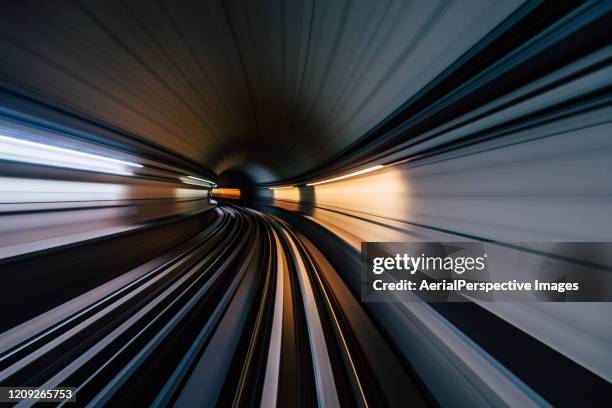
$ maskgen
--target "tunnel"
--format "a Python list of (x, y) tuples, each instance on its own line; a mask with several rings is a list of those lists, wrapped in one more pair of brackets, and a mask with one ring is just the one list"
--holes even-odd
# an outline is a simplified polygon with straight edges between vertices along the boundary
[(609, 407), (612, 384), (612, 1), (369, 0), (22, 0), (0, 2), (0, 402), (3, 406), (180, 407)]

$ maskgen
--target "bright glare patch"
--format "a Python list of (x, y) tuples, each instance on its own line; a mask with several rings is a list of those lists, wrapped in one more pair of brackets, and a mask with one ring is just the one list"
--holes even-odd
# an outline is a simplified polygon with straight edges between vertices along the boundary
[(341, 180), (359, 175), (371, 172), (380, 169), (384, 167), (383, 165), (378, 165), (358, 171), (334, 178), (317, 182), (307, 184), (307, 186), (313, 186), (332, 182)]
[(270, 190), (275, 190), (286, 189), (290, 189), (295, 187), (293, 186), (278, 186), (274, 187), (269, 187)]
[[(404, 220), (411, 211), (411, 201), (414, 197), (411, 191), (411, 186), (407, 178), (395, 167), (388, 167), (383, 171), (369, 174), (359, 177), (314, 187), (315, 208), (312, 217), (351, 236), (350, 240), (356, 237), (357, 246), (361, 241), (382, 242), (399, 242), (407, 239), (404, 233), (388, 227), (395, 224), (390, 219)], [(387, 225), (382, 225), (368, 221), (372, 217), (385, 217), (381, 220)], [(350, 216), (354, 211), (360, 216), (356, 218)]]
[(291, 187), (286, 188), (273, 189), (273, 196), (274, 200), (280, 200), (298, 202), (300, 201), (300, 192), (299, 188)]
[(0, 135), (0, 160), (5, 160), (26, 163), (46, 165), (56, 167), (89, 171), (122, 175), (130, 175), (134, 174), (128, 169), (131, 167), (144, 167), (139, 164), (112, 158), (44, 144)]

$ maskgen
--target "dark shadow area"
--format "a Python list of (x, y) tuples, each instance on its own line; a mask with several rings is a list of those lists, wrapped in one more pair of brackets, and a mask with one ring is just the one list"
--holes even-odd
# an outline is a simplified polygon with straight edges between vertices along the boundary
[(227, 170), (219, 175), (219, 188), (235, 188), (240, 189), (241, 195), (240, 201), (244, 203), (251, 203), (255, 201), (257, 192), (254, 181), (249, 175), (242, 171), (238, 170)]
[(300, 197), (299, 212), (306, 215), (314, 215), (314, 209), (315, 205), (314, 205), (316, 201), (315, 190), (313, 186), (299, 186)]

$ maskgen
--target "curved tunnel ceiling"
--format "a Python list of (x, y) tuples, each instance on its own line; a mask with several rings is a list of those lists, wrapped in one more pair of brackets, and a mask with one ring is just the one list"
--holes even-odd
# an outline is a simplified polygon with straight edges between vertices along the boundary
[(397, 109), (521, 5), (519, 1), (500, 2), (473, 0), (468, 5), (463, 1), (278, 1), (274, 7), (265, 2), (137, 2), (123, 1), (93, 2), (6, 2), (0, 15), (0, 54), (7, 59), (0, 64), (0, 76), (8, 81), (3, 85), (27, 93), (54, 106), (66, 108), (135, 135), (219, 174), (229, 170), (246, 173), (259, 184), (303, 176), (329, 162)]

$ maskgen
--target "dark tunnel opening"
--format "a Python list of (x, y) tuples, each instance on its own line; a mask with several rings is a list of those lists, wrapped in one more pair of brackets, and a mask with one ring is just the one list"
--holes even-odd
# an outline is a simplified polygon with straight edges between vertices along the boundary
[(219, 189), (220, 188), (240, 189), (240, 202), (246, 204), (252, 204), (256, 202), (258, 198), (257, 187), (256, 181), (246, 171), (234, 169), (230, 169), (223, 172), (219, 175), (218, 182)]

